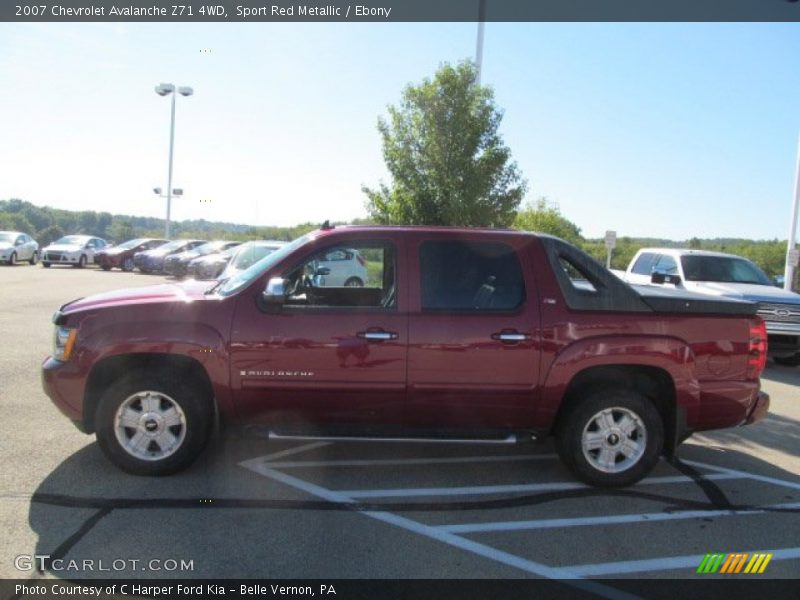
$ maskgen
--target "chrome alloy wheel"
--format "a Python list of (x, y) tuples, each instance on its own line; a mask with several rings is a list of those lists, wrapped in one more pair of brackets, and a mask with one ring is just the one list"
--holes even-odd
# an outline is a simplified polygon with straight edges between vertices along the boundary
[(647, 434), (645, 425), (637, 414), (626, 408), (612, 407), (598, 412), (589, 420), (582, 433), (581, 440), (584, 456), (594, 469), (607, 473), (620, 473), (634, 466), (644, 454), (647, 444)]
[(141, 391), (130, 396), (123, 401), (115, 413), (114, 430), (118, 443), (127, 453), (136, 458), (149, 461), (163, 460), (176, 452), (182, 445), (187, 431), (185, 414), (177, 402), (165, 394), (155, 391)]

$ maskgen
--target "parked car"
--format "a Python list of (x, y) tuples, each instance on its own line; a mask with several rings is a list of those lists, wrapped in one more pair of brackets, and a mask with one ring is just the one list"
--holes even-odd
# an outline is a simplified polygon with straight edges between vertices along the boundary
[[(189, 465), (207, 444), (215, 418), (258, 425), (276, 432), (323, 436), (427, 436), (432, 438), (529, 439), (555, 435), (558, 454), (580, 480), (599, 486), (629, 486), (649, 473), (662, 453), (669, 456), (693, 432), (754, 423), (766, 415), (770, 397), (759, 389), (766, 358), (766, 331), (753, 303), (627, 285), (583, 252), (558, 238), (526, 232), (377, 226), (325, 228), (302, 236), (225, 281), (176, 283), (94, 295), (70, 302), (56, 310), (53, 354), (41, 366), (45, 393), (84, 433), (95, 433), (105, 456), (127, 472), (154, 475), (170, 474)], [(359, 252), (372, 275), (364, 287), (318, 287), (305, 273), (342, 247)]]
[(182, 252), (207, 243), (202, 240), (173, 240), (154, 249), (134, 254), (134, 265), (141, 273), (158, 273), (163, 271), (165, 258), (173, 254)]
[(105, 239), (84, 235), (69, 235), (61, 238), (43, 249), (42, 254), (42, 266), (48, 268), (53, 264), (68, 264), (78, 268), (82, 268), (95, 262), (95, 254), (107, 247)]
[(357, 250), (349, 248), (333, 248), (317, 259), (310, 270), (318, 287), (363, 287), (367, 281), (367, 275), (366, 261)]
[(242, 242), (217, 240), (205, 243), (192, 249), (187, 250), (183, 252), (171, 255), (164, 260), (164, 272), (178, 279), (182, 279), (187, 275), (188, 269), (188, 264), (194, 259), (212, 254), (221, 252), (241, 244)]
[(270, 240), (266, 241), (253, 241), (247, 242), (236, 248), (235, 252), (222, 273), (219, 276), (220, 279), (226, 279), (248, 268), (263, 258), (285, 245), (287, 242), (279, 241)]
[(186, 276), (198, 280), (207, 280), (216, 279), (225, 268), (240, 246), (235, 246), (220, 252), (213, 252), (210, 254), (198, 257), (190, 260), (186, 268)]
[(140, 238), (127, 241), (121, 244), (103, 250), (95, 254), (95, 262), (104, 270), (109, 270), (115, 267), (127, 272), (133, 271), (134, 267), (134, 255), (138, 252), (142, 252), (160, 247), (167, 243), (169, 240), (148, 238)]
[(28, 261), (31, 265), (35, 265), (39, 258), (39, 244), (30, 236), (22, 232), (10, 231), (0, 231), (0, 261), (8, 265), (13, 265), (20, 261)]
[(723, 253), (688, 249), (646, 248), (637, 252), (626, 271), (625, 280), (634, 284), (656, 285), (687, 290), (716, 297), (725, 297), (750, 301), (758, 304), (758, 313), (766, 322), (769, 355), (779, 364), (791, 366), (800, 366), (800, 294), (776, 288), (773, 281), (754, 263), (743, 257)]

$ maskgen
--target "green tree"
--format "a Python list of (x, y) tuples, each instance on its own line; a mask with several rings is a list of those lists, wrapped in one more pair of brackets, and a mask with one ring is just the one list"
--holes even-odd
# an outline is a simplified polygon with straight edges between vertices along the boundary
[(0, 214), (0, 230), (12, 230), (32, 234), (35, 230), (33, 226), (25, 217), (21, 212), (4, 212)]
[(361, 188), (368, 197), (367, 208), (372, 218), (379, 223), (476, 226), (508, 226), (513, 221), (516, 209), (525, 194), (526, 184), (498, 132), (503, 112), (495, 105), (493, 89), (478, 84), (474, 65), (468, 61), (454, 66), (444, 64), (431, 80), (427, 78), (417, 86), (409, 85), (403, 92), (399, 106), (388, 106), (388, 119), (378, 118), (378, 129), (382, 138), (384, 160), (393, 179), (391, 187), (381, 183), (378, 189)]
[(64, 236), (64, 231), (57, 225), (50, 225), (36, 233), (36, 239), (41, 249), (48, 245)]
[(540, 198), (534, 203), (530, 203), (518, 212), (513, 222), (513, 227), (520, 230), (533, 231), (554, 235), (576, 245), (580, 244), (582, 240), (581, 231), (579, 227), (567, 219), (563, 217), (558, 206), (550, 202), (545, 198)]
[(117, 244), (124, 242), (135, 237), (135, 231), (133, 225), (128, 220), (115, 220), (112, 224), (108, 231), (110, 238)]

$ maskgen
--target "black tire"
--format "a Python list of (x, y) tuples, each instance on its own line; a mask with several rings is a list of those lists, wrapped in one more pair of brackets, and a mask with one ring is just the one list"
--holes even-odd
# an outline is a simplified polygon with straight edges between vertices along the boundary
[(105, 271), (110, 271), (112, 267), (108, 265), (101, 265), (101, 269)]
[(121, 269), (125, 272), (129, 272), (133, 271), (134, 267), (134, 262), (132, 257), (128, 257), (122, 260)]
[(42, 264), (43, 267), (46, 268), (50, 268), (51, 264), (49, 262), (43, 261)]
[(360, 278), (356, 277), (351, 277), (345, 281), (345, 287), (363, 287), (364, 285), (363, 281)]
[(79, 268), (83, 268), (87, 265), (87, 260), (86, 255), (81, 255), (77, 264), (73, 266)]
[[(190, 377), (180, 377), (167, 369), (143, 370), (133, 371), (116, 380), (102, 395), (95, 416), (95, 425), (97, 441), (104, 454), (116, 465), (126, 472), (137, 475), (156, 476), (168, 475), (185, 469), (199, 456), (210, 438), (213, 422), (212, 398), (201, 383)], [(169, 428), (172, 434), (181, 440), (175, 448), (162, 458), (147, 459), (136, 456), (122, 445), (116, 431), (116, 412), (127, 402), (132, 408), (138, 406), (144, 411), (142, 400), (145, 391), (161, 396), (159, 407), (169, 407), (173, 401), (185, 415), (182, 424)], [(139, 452), (152, 452), (156, 455), (161, 452), (156, 439), (141, 437), (149, 445)], [(122, 428), (120, 435), (131, 442), (139, 432), (133, 428)], [(143, 423), (145, 428), (154, 421), (148, 420)], [(156, 437), (159, 430), (153, 429), (151, 434)]]
[(17, 256), (16, 252), (12, 252), (12, 253), (7, 260), (6, 264), (10, 266), (16, 265), (16, 262)]
[(32, 266), (36, 265), (38, 261), (39, 255), (38, 251), (35, 251), (29, 260), (29, 264)]
[(800, 366), (800, 352), (788, 357), (773, 357), (774, 362), (779, 365), (793, 367)]
[[(599, 487), (622, 487), (634, 484), (648, 474), (658, 461), (664, 444), (664, 426), (659, 412), (647, 397), (635, 391), (623, 389), (607, 389), (595, 392), (573, 404), (560, 418), (556, 433), (556, 449), (562, 460), (580, 481)], [(584, 430), (589, 437), (593, 432), (600, 433), (596, 419), (602, 412), (610, 409), (616, 427), (626, 415), (638, 418), (636, 429), (629, 435), (612, 428), (610, 435), (602, 440), (602, 447), (597, 449), (597, 454), (593, 454), (594, 450), (583, 451)], [(606, 471), (599, 466), (600, 456), (604, 449), (613, 455), (615, 471)], [(621, 447), (627, 439), (642, 450), (634, 459), (621, 453)], [(628, 465), (623, 464), (628, 460), (633, 461)]]

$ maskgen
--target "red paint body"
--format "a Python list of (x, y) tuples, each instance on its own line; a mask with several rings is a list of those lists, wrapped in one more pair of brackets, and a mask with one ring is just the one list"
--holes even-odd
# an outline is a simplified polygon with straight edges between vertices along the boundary
[[(232, 296), (204, 295), (209, 283), (155, 286), (88, 297), (62, 307), (59, 323), (79, 329), (75, 353), (67, 363), (48, 359), (43, 366), (43, 384), (55, 404), (85, 431), (92, 430), (92, 417), (85, 414), (87, 379), (111, 357), (133, 354), (181, 355), (198, 362), (208, 375), (221, 416), (232, 422), (304, 424), (322, 428), (329, 425), (365, 427), (384, 426), (442, 429), (455, 428), (550, 432), (570, 381), (587, 368), (617, 365), (655, 368), (668, 374), (682, 438), (691, 431), (728, 427), (755, 421), (765, 416), (769, 399), (748, 369), (750, 330), (759, 318), (743, 316), (569, 310), (538, 237), (526, 233), (467, 229), (346, 227), (321, 231), (310, 241)], [(260, 309), (257, 301), (269, 278), (279, 276), (317, 250), (358, 240), (389, 242), (396, 248), (397, 301), (394, 310), (337, 308), (302, 311), (286, 307), (273, 315)], [(450, 313), (422, 311), (418, 251), (421, 242), (442, 239), (496, 241), (514, 247), (525, 277), (526, 300), (518, 311), (498, 313)], [(373, 328), (397, 334), (397, 339), (375, 342), (356, 336)], [(528, 334), (527, 340), (509, 344), (492, 338), (494, 333), (511, 330)]]

